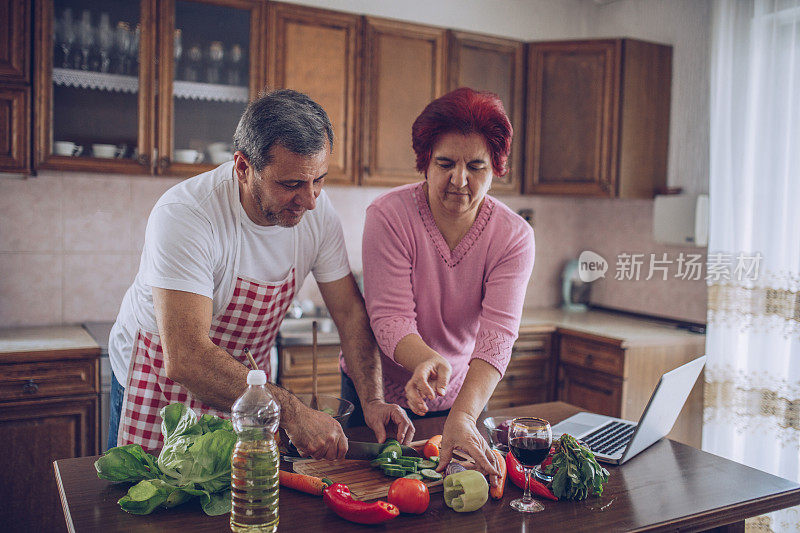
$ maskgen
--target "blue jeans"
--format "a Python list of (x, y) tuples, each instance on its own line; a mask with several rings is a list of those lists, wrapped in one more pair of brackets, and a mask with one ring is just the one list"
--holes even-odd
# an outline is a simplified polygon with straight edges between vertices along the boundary
[(124, 395), (124, 389), (117, 380), (112, 371), (112, 379), (110, 397), (109, 430), (108, 436), (107, 449), (117, 446), (117, 438)]
[[(341, 397), (346, 400), (350, 401), (354, 406), (354, 410), (348, 420), (346, 427), (366, 426), (362, 408), (353, 380), (346, 374), (341, 371)], [(448, 416), (450, 409), (439, 411), (430, 411), (424, 415), (417, 415), (409, 410), (405, 410), (411, 420), (441, 416)]]

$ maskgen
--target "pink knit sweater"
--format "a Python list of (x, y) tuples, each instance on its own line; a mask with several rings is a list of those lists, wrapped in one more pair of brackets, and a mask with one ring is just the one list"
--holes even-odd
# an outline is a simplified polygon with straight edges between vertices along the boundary
[(368, 208), (363, 239), (363, 263), (365, 298), (371, 325), (382, 353), (383, 378), (386, 401), (408, 407), (403, 388), (412, 374), (393, 360), (398, 341), (410, 334), (418, 334), (430, 347), (448, 360), (454, 369), (445, 395), (427, 402), (431, 412), (451, 408), (461, 387), (472, 359), (484, 359), (504, 375), (518, 331), (526, 288), (534, 263), (534, 236), (531, 227), (505, 205), (487, 195), (471, 228), (454, 250), (449, 249), (433, 218), (421, 182), (394, 189), (376, 199)]

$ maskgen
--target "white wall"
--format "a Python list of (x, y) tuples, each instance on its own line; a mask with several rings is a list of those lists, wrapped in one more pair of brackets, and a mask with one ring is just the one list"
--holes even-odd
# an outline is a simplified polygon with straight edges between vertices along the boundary
[(708, 193), (709, 144), (709, 78), (710, 56), (711, 6), (708, 0), (623, 0), (601, 5), (595, 5), (590, 15), (589, 37), (630, 37), (673, 45), (673, 63), (668, 180), (668, 185), (683, 187), (686, 193)]
[(523, 40), (558, 39), (585, 36), (590, 10), (583, 0), (290, 0), (294, 3), (354, 13), (391, 18), (443, 27), (491, 34)]

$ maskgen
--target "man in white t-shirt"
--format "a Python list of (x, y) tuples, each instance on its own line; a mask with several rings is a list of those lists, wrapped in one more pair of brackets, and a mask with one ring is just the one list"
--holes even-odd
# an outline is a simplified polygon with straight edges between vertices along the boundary
[[(342, 351), (359, 394), (365, 421), (383, 442), (391, 425), (397, 427), (397, 440), (409, 443), (415, 430), (402, 408), (383, 400), (380, 362), (362, 298), (350, 270), (339, 220), (322, 188), (333, 143), (332, 127), (324, 110), (303, 94), (284, 89), (263, 96), (248, 105), (234, 135), (235, 160), (178, 184), (161, 197), (150, 214), (139, 272), (124, 298), (110, 337), (109, 350), (113, 372), (111, 422), (108, 446), (138, 443), (147, 451), (158, 452), (162, 444), (159, 410), (173, 401), (188, 404), (195, 412), (228, 416), (232, 404), (246, 387), (247, 365), (245, 350), (250, 350), (261, 368), (269, 370), (269, 352), (287, 308), (306, 275), (311, 271), (340, 334)], [(326, 414), (307, 407), (285, 389), (266, 384), (281, 407), (281, 425), (300, 451), (316, 458), (341, 459), (349, 446), (339, 423)]]

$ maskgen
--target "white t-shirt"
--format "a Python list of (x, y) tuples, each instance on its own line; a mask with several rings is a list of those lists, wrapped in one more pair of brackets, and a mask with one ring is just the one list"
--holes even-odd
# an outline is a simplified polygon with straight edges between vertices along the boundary
[[(195, 293), (212, 298), (214, 317), (225, 311), (233, 292), (237, 275), (260, 281), (279, 281), (285, 278), (294, 262), (297, 291), (310, 271), (320, 283), (338, 280), (349, 274), (350, 270), (340, 221), (324, 191), (320, 194), (315, 210), (307, 212), (295, 227), (259, 226), (249, 219), (239, 201), (238, 183), (233, 176), (233, 162), (228, 162), (213, 170), (184, 181), (168, 190), (158, 201), (149, 216), (140, 266), (136, 278), (124, 297), (109, 339), (109, 354), (113, 372), (119, 383), (125, 386), (134, 342), (139, 329), (157, 333), (151, 286)], [(236, 266), (239, 234), (241, 238), (238, 272)]]

